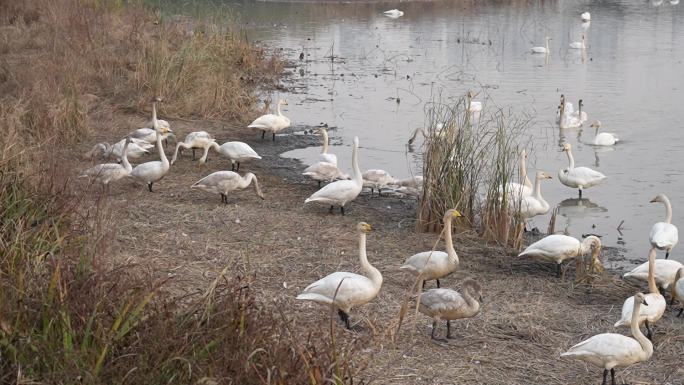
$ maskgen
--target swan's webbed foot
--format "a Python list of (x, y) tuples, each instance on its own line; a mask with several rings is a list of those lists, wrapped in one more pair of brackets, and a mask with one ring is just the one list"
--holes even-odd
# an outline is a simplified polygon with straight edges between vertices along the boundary
[(153, 182), (148, 182), (148, 188), (149, 192), (153, 192)]
[(351, 330), (351, 324), (350, 326), (349, 316), (347, 313), (340, 309), (338, 309), (338, 314), (340, 318), (344, 323), (346, 328), (349, 330)]

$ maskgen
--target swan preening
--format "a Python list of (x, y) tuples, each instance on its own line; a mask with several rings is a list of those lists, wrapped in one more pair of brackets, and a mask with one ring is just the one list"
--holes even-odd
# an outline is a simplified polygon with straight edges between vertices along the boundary
[(446, 252), (440, 251), (429, 251), (418, 253), (408, 258), (400, 269), (411, 273), (417, 276), (424, 282), (428, 280), (436, 280), (437, 287), (440, 288), (440, 279), (452, 273), (458, 268), (459, 262), (458, 256), (454, 248), (452, 236), (452, 220), (461, 216), (460, 212), (455, 209), (450, 209), (445, 214), (443, 219), (444, 223), (445, 244)]
[(590, 127), (595, 128), (595, 136), (593, 140), (592, 144), (596, 146), (611, 146), (615, 144), (619, 141), (619, 137), (616, 134), (612, 133), (603, 132), (599, 133), (599, 130), (601, 126), (601, 122), (597, 120), (590, 125)]
[[(645, 299), (649, 304), (649, 306), (641, 309), (638, 313), (638, 317), (636, 317), (637, 327), (645, 323), (649, 340), (652, 340), (652, 331), (650, 326), (659, 320), (665, 312), (666, 306), (666, 302), (664, 297), (659, 291), (654, 278), (655, 268), (656, 248), (651, 248), (648, 259), (648, 279), (649, 293), (645, 295)], [(635, 304), (635, 296), (627, 298), (623, 305), (621, 313), (621, 319), (615, 323), (614, 327), (625, 326), (631, 326), (636, 321), (633, 315), (633, 311)]]
[(347, 272), (335, 272), (307, 286), (296, 298), (302, 300), (308, 300), (332, 306), (338, 309), (338, 313), (346, 328), (350, 330), (349, 314), (352, 308), (366, 304), (375, 298), (379, 292), (383, 281), (380, 271), (369, 263), (366, 252), (366, 234), (371, 231), (371, 226), (363, 221), (356, 226), (359, 238), (359, 258), (361, 267), (366, 274), (366, 276)]
[(259, 117), (252, 122), (248, 127), (258, 129), (262, 131), (262, 140), (264, 139), (266, 132), (272, 133), (272, 140), (275, 141), (276, 132), (277, 133), (290, 126), (291, 122), (290, 119), (283, 115), (281, 111), (281, 107), (288, 104), (286, 99), (280, 99), (277, 104), (277, 114), (266, 114)]
[(420, 295), (419, 310), (422, 313), (434, 319), (432, 327), (431, 338), (436, 339), (435, 334), (437, 327), (438, 321), (445, 320), (447, 329), (446, 338), (448, 339), (452, 338), (451, 333), (450, 321), (458, 319), (471, 318), (477, 315), (480, 309), (480, 302), (482, 302), (482, 292), (481, 287), (475, 280), (469, 279), (463, 283), (463, 295), (456, 291), (443, 288), (431, 289), (425, 292)]
[(592, 250), (592, 257), (591, 261), (592, 265), (601, 265), (599, 257), (601, 249), (601, 243), (599, 238), (595, 236), (588, 236), (581, 242), (574, 237), (558, 234), (552, 234), (528, 246), (523, 252), (519, 254), (519, 257), (528, 257), (556, 263), (556, 277), (561, 277), (561, 263), (567, 259), (580, 258)]
[(228, 203), (228, 194), (233, 191), (247, 188), (250, 184), (254, 184), (255, 193), (259, 198), (264, 199), (263, 193), (262, 193), (256, 176), (252, 173), (248, 173), (242, 176), (232, 171), (217, 171), (201, 179), (190, 187), (193, 188), (197, 188), (212, 193), (220, 194), (222, 203)]
[(384, 15), (389, 17), (392, 18), (398, 18), (404, 15), (404, 12), (397, 9), (394, 9), (390, 10), (383, 12)]
[(163, 131), (159, 126), (156, 114), (156, 109), (153, 107), (153, 114), (152, 123), (156, 132), (156, 146), (160, 156), (160, 161), (152, 161), (141, 164), (132, 169), (130, 175), (136, 179), (147, 184), (149, 192), (152, 192), (153, 183), (162, 179), (166, 174), (170, 168), (170, 164), (167, 158), (161, 143), (162, 141), (162, 137), (161, 132)]
[(559, 179), (563, 185), (573, 188), (577, 188), (579, 191), (579, 197), (582, 198), (582, 190), (588, 188), (595, 186), (601, 182), (607, 177), (603, 174), (588, 167), (575, 167), (574, 158), (571, 151), (571, 145), (567, 142), (563, 147), (563, 150), (567, 155), (569, 164), (568, 167), (561, 169), (558, 174)]
[(228, 158), (231, 162), (231, 171), (239, 171), (240, 163), (246, 160), (255, 159), (262, 159), (248, 144), (237, 141), (226, 142), (220, 146), (214, 141), (212, 141), (205, 146), (203, 155), (198, 162), (201, 164), (205, 164), (209, 150), (213, 149), (224, 157)]
[(545, 46), (540, 46), (532, 47), (531, 50), (532, 53), (543, 54), (548, 54), (550, 53), (549, 46), (549, 41), (551, 40), (548, 36), (544, 38), (545, 44)]
[(195, 149), (206, 149), (209, 144), (210, 144), (216, 141), (212, 138), (210, 134), (205, 131), (198, 131), (189, 133), (182, 142), (178, 142), (173, 156), (171, 162), (172, 166), (175, 162), (179, 153), (182, 152), (182, 149), (192, 149), (192, 160), (195, 160)]
[(658, 249), (666, 251), (666, 258), (667, 260), (672, 249), (678, 242), (678, 230), (675, 225), (671, 224), (672, 216), (672, 210), (671, 203), (665, 194), (660, 194), (649, 201), (653, 203), (659, 202), (664, 204), (666, 209), (666, 217), (664, 222), (658, 222), (653, 225), (649, 236), (649, 240), (652, 246)]
[(358, 137), (355, 137), (352, 149), (352, 180), (340, 180), (330, 183), (319, 190), (306, 199), (304, 203), (313, 202), (318, 202), (330, 205), (331, 214), (335, 205), (340, 206), (340, 211), (344, 216), (344, 206), (358, 197), (363, 187), (363, 181), (358, 161), (358, 148), (359, 142)]
[(567, 352), (563, 353), (560, 357), (573, 357), (603, 368), (603, 385), (607, 385), (607, 375), (610, 370), (612, 384), (615, 385), (615, 368), (621, 368), (650, 359), (653, 353), (653, 346), (650, 340), (645, 337), (638, 326), (638, 319), (641, 307), (650, 305), (642, 293), (637, 293), (634, 297), (634, 306), (632, 312), (631, 333), (633, 338), (613, 333), (607, 333), (596, 335), (570, 348)]
[(128, 160), (127, 156), (128, 150), (131, 144), (131, 138), (127, 137), (124, 141), (124, 145), (121, 158), (121, 164), (113, 163), (99, 164), (84, 171), (80, 176), (83, 177), (89, 177), (93, 178), (98, 182), (107, 185), (112, 182), (119, 180), (129, 175), (132, 171), (132, 167)]
[(363, 187), (370, 188), (372, 196), (374, 191), (376, 188), (379, 196), (382, 196), (381, 192), (382, 188), (386, 188), (389, 184), (390, 185), (396, 184), (396, 180), (385, 170), (374, 169), (372, 170), (368, 170), (362, 173)]

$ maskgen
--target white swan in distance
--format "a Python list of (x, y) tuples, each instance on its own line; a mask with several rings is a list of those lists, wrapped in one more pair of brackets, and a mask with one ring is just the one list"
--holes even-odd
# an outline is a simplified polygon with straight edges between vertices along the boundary
[(262, 159), (247, 143), (236, 141), (226, 142), (219, 146), (214, 140), (204, 147), (204, 152), (199, 161), (200, 165), (206, 163), (209, 150), (213, 149), (221, 155), (231, 161), (231, 171), (239, 171), (240, 166), (240, 162), (252, 159)]
[(569, 164), (568, 167), (561, 169), (558, 174), (559, 179), (563, 185), (573, 188), (577, 188), (579, 191), (579, 197), (582, 198), (582, 190), (588, 188), (595, 186), (602, 182), (607, 177), (603, 174), (588, 167), (575, 167), (574, 158), (571, 151), (571, 145), (568, 143), (564, 143), (563, 150), (567, 155)]
[(366, 252), (366, 234), (371, 231), (371, 225), (361, 221), (356, 227), (359, 237), (359, 259), (361, 267), (366, 275), (362, 275), (348, 272), (335, 272), (307, 286), (296, 298), (300, 300), (307, 300), (334, 306), (338, 309), (338, 313), (347, 329), (351, 328), (349, 316), (351, 309), (365, 304), (373, 300), (381, 289), (383, 278), (379, 270), (369, 263)]
[(204, 149), (211, 143), (215, 141), (208, 132), (204, 131), (197, 131), (189, 133), (185, 138), (184, 141), (177, 143), (175, 151), (171, 161), (171, 165), (173, 165), (177, 159), (178, 154), (184, 149), (192, 149), (192, 160), (195, 160), (195, 149)]
[(664, 222), (658, 222), (653, 225), (649, 236), (649, 240), (652, 246), (658, 249), (666, 251), (666, 258), (667, 260), (672, 249), (678, 242), (678, 230), (676, 226), (671, 223), (672, 219), (672, 206), (667, 196), (663, 194), (659, 194), (650, 201), (650, 203), (654, 203), (659, 202), (664, 204), (666, 208), (666, 217)]
[[(648, 273), (648, 279), (649, 293), (644, 296), (649, 306), (640, 310), (637, 319), (637, 327), (645, 324), (648, 332), (647, 337), (652, 341), (652, 331), (650, 327), (662, 317), (666, 308), (666, 302), (664, 297), (659, 291), (654, 278), (655, 268), (656, 248), (651, 248), (648, 259), (649, 272)], [(624, 326), (632, 326), (634, 319), (632, 315), (636, 298), (633, 296), (626, 299), (623, 305), (621, 313), (621, 319), (614, 324), (615, 327)]]
[(266, 114), (259, 117), (252, 122), (248, 127), (258, 129), (262, 131), (262, 140), (264, 139), (266, 132), (272, 133), (272, 139), (274, 142), (276, 133), (281, 131), (290, 126), (291, 120), (282, 114), (281, 107), (288, 104), (286, 99), (280, 99), (277, 104), (277, 114)]
[(387, 171), (378, 169), (371, 169), (373, 170), (368, 170), (362, 173), (363, 185), (364, 188), (370, 188), (371, 192), (372, 196), (374, 191), (376, 188), (379, 196), (382, 196), (381, 192), (382, 188), (386, 188), (389, 184), (390, 185), (396, 184), (396, 181)]
[(170, 168), (170, 164), (167, 158), (161, 143), (162, 141), (161, 129), (159, 127), (156, 117), (156, 109), (153, 109), (153, 125), (157, 133), (156, 138), (156, 146), (160, 156), (160, 161), (152, 161), (144, 163), (138, 165), (131, 171), (130, 175), (139, 181), (146, 183), (150, 192), (152, 192), (153, 183), (162, 179), (166, 174)]
[(583, 33), (581, 36), (581, 41), (577, 42), (574, 42), (570, 43), (569, 47), (572, 49), (577, 49), (582, 50), (586, 49), (585, 39), (585, 35)]
[(230, 192), (247, 188), (250, 184), (254, 185), (256, 195), (263, 200), (264, 196), (261, 190), (257, 178), (253, 173), (248, 173), (242, 176), (232, 171), (217, 171), (201, 179), (190, 187), (195, 188), (211, 193), (220, 194), (222, 203), (228, 203), (227, 197)]
[(537, 54), (548, 54), (550, 53), (549, 46), (549, 41), (551, 40), (548, 36), (546, 37), (545, 38), (545, 46), (539, 46), (533, 47), (531, 48), (531, 52)]
[[(678, 270), (683, 267), (682, 263), (672, 260), (658, 259), (655, 261), (654, 276), (657, 285), (666, 290), (672, 286), (675, 282), (675, 277)], [(635, 284), (648, 283), (648, 268), (649, 262), (644, 262), (629, 272), (624, 274), (622, 278), (626, 281)]]
[(450, 321), (460, 319), (471, 318), (477, 315), (480, 309), (480, 302), (482, 302), (482, 290), (480, 284), (470, 278), (463, 283), (463, 295), (456, 291), (450, 289), (440, 288), (428, 290), (420, 295), (420, 301), (418, 310), (422, 313), (434, 319), (431, 334), (431, 338), (437, 340), (435, 336), (438, 321), (445, 320), (447, 329), (446, 338), (451, 339), (451, 332)]
[(584, 105), (582, 99), (579, 99), (578, 104), (578, 111), (571, 111), (571, 117), (575, 119), (579, 119), (580, 123), (585, 123), (588, 119), (588, 114), (583, 109)]
[(582, 126), (583, 120), (582, 122), (581, 114), (579, 115), (575, 113), (572, 103), (566, 102), (564, 97), (565, 96), (561, 95), (561, 103), (557, 112), (557, 117), (556, 121), (561, 129), (568, 128), (576, 128)]
[(397, 9), (393, 9), (391, 10), (390, 10), (383, 12), (384, 15), (391, 18), (398, 18), (404, 15), (404, 12)]
[(411, 273), (416, 276), (420, 276), (424, 286), (425, 281), (432, 280), (436, 280), (438, 289), (440, 285), (439, 279), (447, 276), (454, 272), (458, 267), (460, 262), (457, 254), (454, 248), (452, 234), (452, 220), (461, 216), (460, 211), (453, 209), (449, 209), (445, 214), (443, 220), (444, 224), (445, 244), (446, 252), (442, 251), (427, 251), (415, 254), (408, 258), (401, 267), (400, 269)]
[(581, 15), (581, 21), (585, 22), (590, 21), (591, 21), (591, 16), (589, 12), (583, 12)]
[[(96, 144), (86, 155), (86, 157), (91, 158), (98, 156), (106, 159), (113, 155), (118, 160), (122, 160), (124, 147), (127, 139), (125, 138), (112, 145), (106, 142)], [(127, 157), (136, 159), (141, 157), (146, 154), (150, 154), (149, 149), (154, 147), (153, 145), (141, 140), (129, 138), (130, 142), (127, 149)]]
[(599, 120), (595, 120), (589, 127), (595, 128), (595, 136), (592, 142), (593, 145), (598, 146), (610, 146), (614, 145), (619, 141), (619, 137), (616, 134), (612, 133), (603, 132), (599, 133), (599, 130), (601, 126), (601, 122)]
[(84, 171), (79, 177), (88, 177), (93, 178), (98, 182), (107, 185), (112, 182), (119, 180), (129, 175), (132, 171), (132, 167), (128, 160), (127, 155), (128, 149), (131, 144), (131, 139), (126, 137), (120, 164), (116, 163), (111, 163), (99, 164)]
[(599, 238), (595, 236), (588, 236), (581, 242), (575, 238), (560, 234), (552, 234), (528, 246), (518, 257), (529, 257), (544, 261), (556, 263), (556, 277), (560, 277), (561, 273), (561, 266), (564, 260), (582, 257), (592, 250), (592, 255), (591, 264), (601, 264), (599, 257), (601, 249), (601, 243)]
[(563, 353), (560, 357), (573, 357), (583, 361), (603, 368), (603, 385), (607, 383), (608, 371), (611, 375), (612, 384), (615, 384), (615, 368), (627, 367), (636, 363), (649, 360), (653, 353), (653, 346), (650, 340), (645, 337), (638, 326), (638, 317), (642, 306), (648, 306), (649, 304), (642, 293), (638, 293), (634, 296), (635, 302), (632, 314), (631, 338), (620, 334), (606, 333), (596, 335), (570, 348), (567, 352)]
[(358, 160), (358, 150), (359, 142), (358, 137), (355, 137), (352, 149), (352, 180), (340, 180), (330, 183), (319, 190), (306, 199), (304, 203), (313, 202), (317, 202), (331, 205), (330, 210), (331, 214), (335, 205), (340, 206), (340, 211), (344, 216), (344, 206), (358, 197), (363, 187), (363, 181)]
[(524, 183), (509, 182), (499, 187), (499, 191), (500, 195), (508, 194), (508, 197), (517, 201), (523, 197), (533, 195), (533, 186), (527, 174), (526, 167), (526, 163), (527, 155), (525, 150), (523, 149), (520, 154), (519, 167), (519, 175), (523, 182)]
[(514, 210), (519, 210), (519, 212), (523, 218), (527, 219), (548, 213), (550, 206), (547, 201), (545, 201), (541, 194), (541, 181), (547, 179), (552, 179), (552, 177), (546, 173), (538, 170), (535, 180), (534, 191), (532, 195), (522, 197), (519, 201), (519, 208), (518, 203), (514, 201), (511, 208)]
[(304, 170), (303, 175), (307, 176), (318, 182), (318, 187), (321, 188), (321, 182), (332, 182), (339, 179), (346, 180), (350, 179), (349, 175), (343, 172), (335, 165), (331, 163), (322, 161), (311, 165)]
[(329, 139), (327, 131), (324, 127), (320, 127), (319, 130), (323, 137), (323, 148), (321, 154), (319, 154), (319, 161), (324, 162), (330, 163), (337, 166), (337, 159), (336, 154), (328, 153), (329, 143)]

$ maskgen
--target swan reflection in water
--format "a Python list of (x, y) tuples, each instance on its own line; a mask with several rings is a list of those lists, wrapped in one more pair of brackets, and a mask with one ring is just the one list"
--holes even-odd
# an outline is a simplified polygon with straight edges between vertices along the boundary
[(600, 164), (600, 155), (603, 156), (603, 154), (615, 151), (616, 149), (615, 147), (601, 146), (593, 146), (595, 155), (595, 159), (594, 166), (599, 168)]
[(586, 198), (571, 198), (561, 201), (557, 206), (557, 214), (569, 219), (576, 218), (584, 218), (598, 214), (604, 213), (608, 211), (605, 207), (600, 206)]

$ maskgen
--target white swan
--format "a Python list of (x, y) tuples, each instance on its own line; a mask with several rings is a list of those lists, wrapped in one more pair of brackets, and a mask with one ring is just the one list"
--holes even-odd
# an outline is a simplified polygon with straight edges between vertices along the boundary
[(185, 138), (184, 141), (177, 143), (175, 151), (171, 161), (172, 166), (175, 162), (179, 153), (183, 149), (192, 149), (192, 160), (195, 160), (195, 149), (206, 149), (209, 144), (215, 141), (210, 134), (205, 131), (197, 131), (189, 133)]
[(582, 190), (588, 188), (595, 186), (602, 182), (607, 177), (603, 174), (588, 167), (575, 167), (574, 158), (571, 151), (571, 145), (568, 143), (564, 143), (563, 150), (567, 155), (569, 164), (568, 167), (559, 170), (558, 177), (562, 184), (569, 187), (578, 189), (580, 199), (582, 196)]
[(252, 173), (248, 173), (243, 176), (231, 171), (217, 171), (201, 179), (192, 185), (191, 188), (196, 188), (211, 193), (221, 194), (222, 203), (228, 203), (227, 197), (230, 192), (247, 188), (250, 184), (254, 184), (255, 192), (259, 198), (264, 199), (263, 193), (262, 193), (256, 176)]
[(527, 257), (556, 263), (556, 277), (560, 277), (561, 273), (561, 264), (566, 260), (584, 256), (593, 249), (591, 261), (592, 265), (601, 264), (599, 257), (601, 249), (601, 243), (599, 238), (595, 236), (588, 236), (581, 242), (575, 238), (560, 234), (552, 234), (528, 246), (523, 252), (518, 255), (520, 257)]
[(151, 193), (152, 191), (153, 183), (160, 180), (165, 176), (169, 169), (170, 165), (161, 143), (162, 141), (161, 130), (158, 126), (158, 123), (156, 117), (156, 109), (153, 109), (153, 124), (157, 133), (156, 140), (156, 146), (160, 156), (160, 161), (152, 161), (140, 164), (131, 171), (130, 175), (140, 181), (147, 183), (148, 189)]
[(632, 338), (620, 334), (606, 333), (596, 335), (570, 348), (567, 352), (563, 353), (560, 357), (575, 357), (580, 360), (596, 365), (603, 368), (603, 384), (607, 384), (607, 375), (610, 370), (613, 385), (615, 382), (615, 368), (626, 367), (639, 362), (647, 361), (653, 355), (653, 346), (650, 340), (645, 337), (638, 326), (638, 318), (641, 306), (648, 306), (649, 304), (642, 293), (636, 293), (635, 298), (635, 304), (633, 309), (631, 330)]
[(552, 177), (546, 173), (538, 170), (535, 180), (534, 191), (532, 195), (522, 197), (519, 201), (519, 208), (516, 200), (514, 201), (511, 208), (514, 210), (519, 210), (519, 212), (523, 218), (527, 219), (548, 213), (550, 206), (547, 201), (545, 201), (541, 194), (541, 181), (545, 179), (552, 179)]
[(651, 203), (660, 202), (664, 204), (666, 208), (666, 217), (664, 222), (658, 222), (653, 225), (649, 236), (649, 240), (652, 246), (661, 250), (666, 250), (666, 258), (667, 260), (672, 249), (678, 242), (678, 230), (675, 225), (671, 224), (672, 216), (672, 207), (668, 198), (662, 193), (650, 200)]
[(589, 12), (585, 12), (581, 14), (581, 21), (585, 22), (590, 21), (591, 21), (591, 16)]
[(446, 252), (442, 251), (428, 251), (415, 254), (408, 258), (400, 268), (402, 270), (407, 271), (416, 276), (420, 276), (424, 284), (428, 280), (436, 280), (438, 289), (440, 285), (439, 279), (447, 276), (454, 272), (459, 266), (459, 259), (453, 245), (452, 232), (452, 219), (461, 217), (460, 211), (453, 209), (449, 209), (445, 214), (443, 220), (444, 224), (445, 244)]
[(379, 190), (378, 191), (378, 195), (381, 196), (381, 189), (386, 187), (389, 185), (396, 184), (396, 181), (387, 171), (378, 169), (371, 169), (373, 170), (368, 170), (362, 173), (363, 187), (370, 188), (372, 196), (375, 189)]
[(156, 142), (156, 135), (157, 131), (160, 131), (162, 136), (162, 140), (166, 141), (170, 136), (175, 138), (168, 122), (157, 118), (156, 103), (162, 101), (162, 99), (158, 97), (153, 98), (152, 113), (152, 118), (150, 122), (148, 122), (148, 127), (138, 129), (130, 133), (129, 136), (133, 139), (141, 140), (152, 144)]
[(580, 123), (582, 123), (582, 124), (588, 120), (588, 114), (583, 109), (584, 105), (582, 99), (579, 99), (578, 104), (578, 111), (572, 111), (571, 116), (575, 119), (579, 119)]
[(581, 41), (577, 42), (573, 42), (569, 45), (571, 49), (578, 49), (582, 50), (586, 49), (585, 39), (585, 35), (583, 33), (581, 36)]
[(331, 214), (335, 205), (340, 206), (340, 211), (344, 216), (344, 206), (358, 197), (363, 187), (363, 181), (358, 160), (358, 148), (359, 142), (358, 137), (354, 137), (354, 141), (352, 151), (352, 180), (341, 180), (330, 183), (319, 190), (306, 199), (304, 203), (313, 202), (319, 202), (331, 205), (330, 210)]
[(420, 295), (419, 310), (422, 313), (434, 319), (432, 327), (431, 339), (436, 339), (435, 334), (438, 321), (445, 320), (447, 329), (446, 338), (451, 339), (451, 334), (450, 321), (458, 319), (471, 318), (477, 315), (480, 309), (480, 302), (482, 302), (481, 286), (475, 280), (469, 279), (463, 283), (463, 295), (456, 291), (450, 289), (440, 288), (428, 290)]
[(540, 46), (532, 47), (531, 50), (532, 53), (541, 54), (548, 54), (550, 53), (549, 46), (549, 40), (552, 40), (548, 37), (549, 36), (545, 37), (545, 45), (544, 47)]
[[(667, 289), (675, 283), (675, 277), (679, 268), (684, 267), (680, 262), (672, 260), (657, 259), (655, 262), (654, 277), (657, 284), (664, 289)], [(648, 262), (645, 262), (635, 268), (629, 272), (624, 274), (622, 278), (630, 283), (639, 284), (644, 282), (648, 282)]]
[(121, 164), (113, 163), (99, 164), (84, 171), (79, 177), (89, 177), (94, 178), (98, 182), (107, 185), (111, 182), (119, 180), (129, 175), (132, 171), (132, 167), (128, 160), (127, 155), (128, 149), (131, 144), (131, 139), (126, 137), (121, 160)]
[[(96, 155), (106, 159), (113, 155), (119, 161), (122, 159), (124, 146), (126, 142), (126, 137), (113, 145), (106, 142), (96, 144), (85, 156), (89, 158), (94, 158)], [(146, 154), (150, 153), (148, 150), (154, 146), (144, 141), (130, 138), (130, 142), (127, 149), (127, 158), (139, 158)]]
[(319, 130), (323, 137), (323, 148), (321, 154), (319, 154), (319, 161), (324, 162), (330, 163), (337, 166), (337, 159), (336, 155), (328, 152), (329, 143), (329, 139), (327, 131), (324, 127), (320, 127)]
[(472, 100), (474, 96), (474, 95), (472, 91), (468, 91), (467, 96), (468, 108), (468, 112), (476, 116), (482, 111), (483, 107), (482, 103), (478, 101), (474, 101)]
[(671, 304), (674, 304), (675, 300), (679, 301), (680, 306), (682, 306), (677, 316), (680, 317), (684, 311), (684, 267), (678, 269), (675, 278), (674, 284), (672, 288), (671, 294), (672, 298)]
[(384, 15), (389, 17), (392, 18), (398, 18), (404, 15), (404, 12), (397, 9), (394, 9), (390, 10), (383, 12)]
[(515, 182), (509, 182), (499, 187), (499, 193), (503, 196), (505, 194), (516, 201), (523, 197), (533, 195), (533, 186), (527, 174), (526, 167), (526, 161), (527, 157), (526, 152), (523, 148), (520, 154), (519, 169), (519, 177), (523, 180), (523, 184)]
[(419, 176), (410, 177), (402, 179), (397, 180), (396, 179), (394, 184), (398, 186), (405, 187), (407, 187), (417, 189), (422, 189), (424, 180), (423, 176), (417, 175)]
[(221, 155), (227, 158), (231, 161), (231, 170), (235, 171), (239, 171), (240, 166), (240, 162), (251, 159), (262, 159), (247, 143), (236, 141), (226, 142), (220, 146), (214, 141), (204, 147), (204, 152), (199, 161), (200, 164), (205, 164), (209, 150), (213, 148), (216, 151)]
[[(651, 247), (648, 259), (649, 272), (648, 273), (648, 279), (649, 293), (645, 295), (646, 300), (650, 305), (646, 308), (641, 308), (637, 318), (637, 327), (645, 324), (648, 333), (647, 336), (652, 341), (652, 331), (650, 326), (659, 320), (665, 312), (666, 306), (665, 298), (660, 294), (654, 278), (655, 267), (656, 249)], [(635, 297), (633, 296), (626, 299), (623, 305), (621, 313), (621, 319), (614, 324), (615, 327), (624, 326), (631, 326), (634, 321), (634, 317), (632, 317)]]
[(332, 182), (339, 179), (347, 180), (350, 179), (349, 175), (343, 172), (335, 165), (331, 163), (325, 162), (318, 162), (312, 165), (311, 165), (304, 170), (303, 175), (310, 177), (318, 182), (318, 187), (321, 188), (321, 182)]
[(332, 305), (338, 309), (338, 313), (347, 328), (350, 329), (349, 314), (352, 308), (366, 304), (375, 298), (379, 292), (383, 281), (380, 271), (368, 262), (366, 251), (366, 234), (371, 231), (371, 226), (363, 221), (356, 226), (359, 237), (359, 258), (361, 267), (367, 276), (346, 272), (335, 272), (307, 286), (296, 298), (302, 300), (308, 300), (328, 305)]
[(619, 141), (619, 137), (616, 134), (612, 133), (603, 132), (599, 133), (599, 130), (601, 126), (601, 122), (599, 120), (595, 120), (589, 127), (595, 128), (595, 136), (593, 140), (592, 144), (596, 146), (611, 146), (615, 144)]
[(561, 95), (561, 103), (559, 106), (559, 108), (556, 121), (561, 129), (568, 128), (576, 128), (582, 126), (583, 120), (582, 122), (581, 115), (576, 114), (573, 106), (571, 102), (566, 102), (564, 97), (565, 96)]
[(252, 122), (248, 127), (258, 129), (262, 131), (262, 140), (264, 139), (266, 132), (272, 133), (272, 139), (274, 142), (276, 133), (277, 133), (290, 126), (291, 122), (290, 119), (283, 115), (281, 111), (281, 107), (288, 104), (286, 99), (280, 99), (277, 104), (277, 114), (266, 114), (259, 117)]

